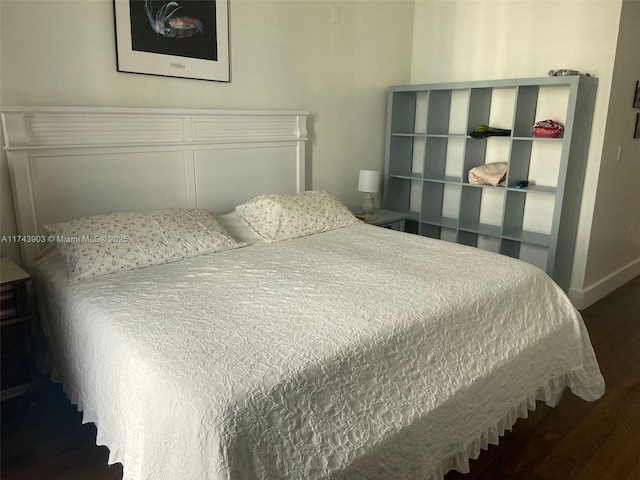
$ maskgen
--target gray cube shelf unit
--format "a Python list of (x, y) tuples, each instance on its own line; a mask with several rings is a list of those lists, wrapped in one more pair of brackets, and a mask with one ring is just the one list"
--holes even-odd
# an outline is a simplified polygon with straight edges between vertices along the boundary
[[(389, 86), (383, 205), (385, 209), (408, 213), (407, 231), (435, 238), (441, 238), (472, 246), (479, 246), (538, 264), (566, 291), (569, 287), (597, 83), (597, 78), (581, 75), (568, 76), (397, 86)], [(468, 173), (471, 168), (496, 161), (508, 162), (506, 187), (468, 184)], [(551, 118), (565, 126), (559, 138), (535, 138), (531, 131), (534, 122)], [(482, 124), (512, 130), (509, 136), (474, 139), (467, 134)], [(522, 179), (531, 182), (526, 188), (515, 188)]]

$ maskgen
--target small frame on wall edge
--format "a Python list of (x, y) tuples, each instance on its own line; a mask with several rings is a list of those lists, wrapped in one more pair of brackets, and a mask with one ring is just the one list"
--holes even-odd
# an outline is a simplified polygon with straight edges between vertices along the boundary
[(230, 82), (228, 0), (114, 0), (116, 38), (118, 71), (165, 76), (226, 82)]
[(640, 109), (640, 81), (636, 81), (636, 86), (635, 91), (634, 102), (633, 107), (639, 109)]
[(634, 138), (636, 139), (640, 139), (640, 113), (637, 113), (636, 116), (636, 121), (634, 133)]

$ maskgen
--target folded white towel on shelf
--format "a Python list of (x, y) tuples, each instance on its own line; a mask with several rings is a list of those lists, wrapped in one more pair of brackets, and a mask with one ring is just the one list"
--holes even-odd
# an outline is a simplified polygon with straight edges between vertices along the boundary
[(469, 170), (468, 181), (472, 184), (482, 184), (498, 186), (504, 186), (506, 177), (507, 166), (507, 162), (494, 162), (475, 167)]

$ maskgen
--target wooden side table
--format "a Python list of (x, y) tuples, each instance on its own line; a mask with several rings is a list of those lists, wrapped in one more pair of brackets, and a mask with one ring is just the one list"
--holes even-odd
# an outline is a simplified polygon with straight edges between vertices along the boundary
[(1, 388), (0, 401), (26, 393), (29, 389), (38, 385), (42, 382), (37, 373), (33, 348), (31, 325), (33, 319), (28, 307), (28, 300), (27, 283), (30, 278), (29, 274), (7, 258), (0, 258), (0, 298), (1, 302), (0, 315), (1, 341)]

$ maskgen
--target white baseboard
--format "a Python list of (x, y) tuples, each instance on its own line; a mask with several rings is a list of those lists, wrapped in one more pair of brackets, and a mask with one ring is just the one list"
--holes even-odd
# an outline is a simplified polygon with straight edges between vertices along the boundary
[(640, 258), (623, 267), (602, 279), (590, 285), (583, 290), (572, 288), (569, 290), (568, 295), (571, 301), (579, 310), (583, 310), (593, 304), (640, 274)]

